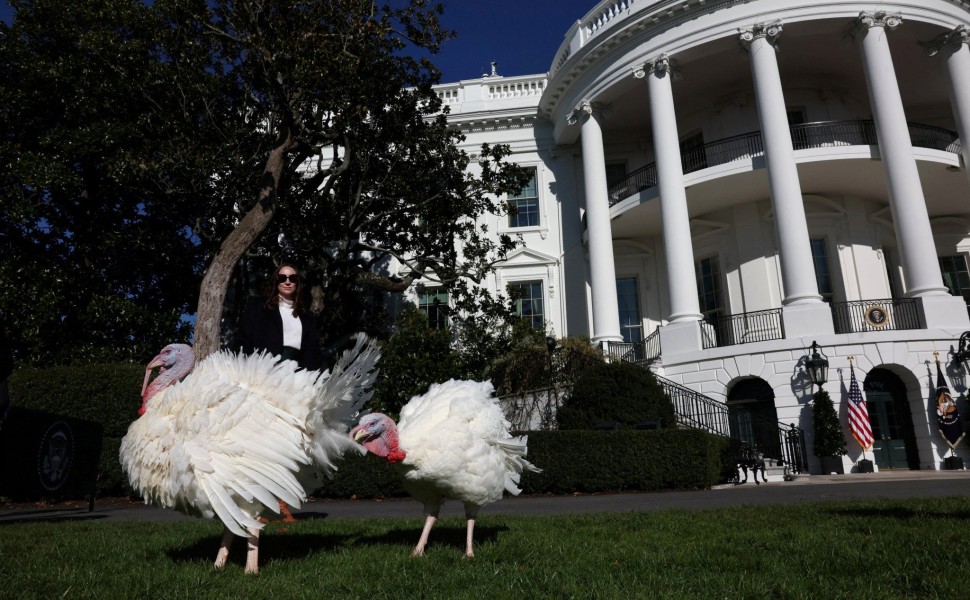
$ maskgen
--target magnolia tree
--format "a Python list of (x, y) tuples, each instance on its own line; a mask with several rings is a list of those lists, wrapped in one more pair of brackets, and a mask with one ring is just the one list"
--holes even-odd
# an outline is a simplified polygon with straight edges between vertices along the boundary
[[(83, 319), (76, 331), (107, 326), (121, 313), (133, 315), (118, 328), (117, 346), (142, 335), (133, 323), (163, 307), (151, 343), (181, 314), (194, 312), (186, 293), (199, 289), (194, 345), (200, 358), (218, 349), (223, 307), (232, 272), (245, 253), (267, 248), (283, 233), (304, 260), (324, 267), (330, 304), (357, 311), (342, 293), (363, 287), (402, 292), (423, 276), (442, 283), (462, 308), (502, 307), (474, 285), (516, 245), (513, 239), (490, 237), (481, 225), (483, 213), (503, 213), (502, 194), (519, 189), (527, 178), (523, 170), (507, 162), (508, 147), (477, 147), (474, 170), (433, 89), (440, 76), (430, 59), (452, 35), (439, 26), (440, 7), (424, 0), (303, 2), (292, 0), (97, 0), (67, 4), (54, 0), (12, 0), (15, 24), (0, 27), (2, 118), (8, 136), (0, 147), (7, 205), (17, 211), (0, 241), (45, 259), (38, 263), (49, 272), (66, 263), (81, 267), (60, 269), (71, 284), (38, 286), (36, 298), (45, 298), (42, 326), (61, 335), (60, 346), (70, 343), (57, 324), (73, 322), (78, 314), (103, 313), (103, 322)], [(4, 257), (0, 269), (15, 276), (31, 269), (14, 258)], [(17, 294), (3, 296), (5, 314), (21, 313)], [(405, 268), (394, 273), (378, 267), (393, 257)], [(59, 255), (49, 254), (49, 237), (56, 238)], [(110, 233), (97, 227), (110, 222)]]
[[(450, 34), (439, 27), (440, 6), (421, 0), (394, 2), (347, 0), (305, 3), (288, 0), (194, 2), (171, 0), (155, 4), (170, 20), (174, 52), (206, 48), (209, 69), (232, 84), (227, 92), (238, 100), (236, 118), (262, 135), (243, 139), (251, 145), (239, 148), (240, 158), (259, 168), (258, 177), (227, 166), (238, 194), (230, 198), (238, 216), (214, 254), (202, 281), (195, 335), (196, 352), (202, 357), (218, 348), (220, 319), (227, 286), (234, 266), (263, 233), (275, 215), (285, 213), (287, 232), (308, 254), (324, 254), (327, 264), (338, 265), (343, 281), (401, 292), (422, 276), (431, 276), (447, 284), (463, 278), (480, 281), (493, 262), (502, 259), (515, 243), (507, 237), (494, 242), (477, 223), (485, 212), (502, 212), (494, 198), (525, 183), (524, 171), (503, 161), (508, 148), (482, 146), (476, 176), (468, 173), (468, 155), (458, 148), (462, 135), (448, 128), (440, 100), (432, 88), (440, 76), (429, 60), (415, 53), (435, 53)], [(391, 255), (407, 267), (404, 273), (382, 273), (373, 267)]]

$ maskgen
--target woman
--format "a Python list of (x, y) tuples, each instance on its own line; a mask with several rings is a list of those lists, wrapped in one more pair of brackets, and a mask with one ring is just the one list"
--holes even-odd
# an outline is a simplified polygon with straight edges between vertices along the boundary
[(234, 345), (243, 352), (250, 353), (265, 350), (286, 360), (294, 360), (303, 368), (309, 370), (319, 370), (322, 366), (319, 334), (315, 328), (313, 316), (307, 308), (303, 299), (301, 278), (296, 268), (292, 264), (282, 263), (273, 273), (272, 281), (276, 287), (266, 300), (256, 299), (248, 304), (242, 319)]
[[(265, 301), (256, 297), (248, 303), (233, 345), (241, 351), (247, 353), (265, 350), (286, 360), (294, 360), (303, 368), (309, 370), (320, 370), (322, 363), (319, 335), (315, 327), (313, 316), (305, 306), (303, 299), (301, 279), (297, 269), (291, 264), (283, 263), (274, 271), (271, 281), (275, 283), (275, 289)], [(295, 521), (285, 502), (279, 499), (279, 506), (285, 522)]]

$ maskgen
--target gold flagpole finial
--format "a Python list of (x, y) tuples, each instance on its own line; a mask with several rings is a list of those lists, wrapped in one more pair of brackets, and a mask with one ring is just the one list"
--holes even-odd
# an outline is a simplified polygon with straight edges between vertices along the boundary
[(938, 351), (934, 351), (933, 354), (934, 358), (937, 363), (939, 363), (939, 353)]

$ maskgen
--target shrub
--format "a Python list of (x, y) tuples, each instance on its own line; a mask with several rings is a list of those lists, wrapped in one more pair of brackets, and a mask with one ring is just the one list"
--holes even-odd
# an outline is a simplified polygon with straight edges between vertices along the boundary
[(381, 347), (381, 359), (378, 366), (381, 376), (374, 395), (368, 406), (395, 418), (404, 404), (412, 397), (426, 392), (432, 383), (441, 383), (457, 376), (454, 353), (451, 348), (451, 333), (446, 329), (434, 329), (430, 327), (426, 315), (413, 306), (407, 306), (396, 320), (396, 331)]
[(589, 365), (575, 382), (570, 396), (565, 399), (558, 413), (558, 424), (560, 429), (592, 429), (599, 423), (615, 423), (621, 428), (634, 428), (643, 423), (658, 423), (660, 427), (676, 427), (676, 418), (673, 406), (654, 376), (648, 370), (619, 362), (613, 363), (597, 362)]
[(813, 452), (817, 457), (834, 456), (842, 456), (847, 453), (845, 440), (839, 418), (829, 394), (824, 389), (820, 389), (813, 397), (813, 425), (814, 433)]
[(529, 328), (527, 333), (522, 335), (508, 353), (500, 357), (494, 362), (492, 380), (499, 395), (517, 394), (550, 387), (550, 383), (554, 381), (558, 388), (569, 388), (578, 376), (591, 365), (603, 363), (601, 351), (590, 345), (589, 337), (572, 337), (556, 340), (556, 349), (550, 354), (544, 333), (539, 330)]

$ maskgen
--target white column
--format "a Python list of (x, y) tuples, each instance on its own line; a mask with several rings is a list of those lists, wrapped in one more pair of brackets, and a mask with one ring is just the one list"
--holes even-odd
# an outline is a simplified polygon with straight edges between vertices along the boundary
[(902, 23), (900, 15), (881, 12), (862, 12), (857, 20), (863, 63), (873, 117), (877, 131), (879, 151), (883, 162), (890, 203), (907, 286), (907, 296), (949, 295), (943, 283), (911, 140), (887, 39), (887, 29), (894, 29)]
[(649, 102), (662, 225), (671, 312), (668, 318), (670, 323), (700, 320), (700, 314), (687, 202), (671, 82), (672, 72), (671, 61), (666, 55), (645, 63), (643, 67), (635, 70), (634, 75), (638, 78), (648, 78)]
[(672, 61), (664, 54), (658, 58), (645, 62), (642, 67), (634, 69), (634, 77), (647, 79), (658, 192), (660, 207), (668, 290), (671, 310), (667, 324), (660, 329), (660, 342), (665, 356), (669, 357), (685, 352), (700, 351), (703, 347), (700, 324), (700, 314), (689, 218), (671, 81), (673, 74)]
[(759, 23), (750, 28), (740, 30), (740, 39), (749, 53), (762, 138), (778, 247), (783, 290), (782, 309), (782, 322), (785, 338), (809, 337), (835, 332), (830, 309), (819, 294), (806, 217), (774, 43), (782, 30), (781, 21), (769, 23)]
[(966, 25), (962, 25), (942, 36), (940, 47), (931, 50), (934, 54), (939, 48), (943, 51), (950, 87), (950, 99), (958, 134), (962, 143), (962, 155), (966, 174), (970, 178), (970, 129), (970, 45), (970, 29)]
[(774, 43), (775, 39), (781, 34), (782, 26), (779, 21), (758, 25), (741, 31), (740, 37), (749, 52), (768, 175), (770, 193), (779, 248), (780, 263), (784, 292), (783, 305), (821, 303), (822, 298), (818, 291), (806, 218)]
[(570, 124), (581, 122), (581, 138), (591, 286), (593, 327), (591, 341), (595, 344), (613, 341), (622, 341), (616, 287), (616, 281), (609, 208), (602, 130), (599, 122), (600, 114), (589, 101), (584, 101), (569, 116)]

